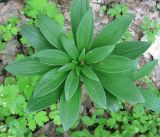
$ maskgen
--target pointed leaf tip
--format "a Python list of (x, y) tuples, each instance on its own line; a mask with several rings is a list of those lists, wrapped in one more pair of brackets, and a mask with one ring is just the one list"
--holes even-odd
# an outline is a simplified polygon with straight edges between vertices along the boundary
[(29, 44), (31, 44), (32, 47), (38, 51), (46, 49), (48, 49), (52, 48), (52, 45), (48, 42), (40, 31), (39, 28), (32, 26), (27, 25), (23, 25), (21, 28), (21, 31), (25, 38), (28, 40)]
[(5, 68), (7, 71), (15, 75), (20, 76), (33, 76), (43, 74), (50, 70), (51, 68), (51, 67), (45, 64), (41, 64), (39, 60), (39, 59), (29, 57), (25, 57), (25, 58), (18, 60), (17, 60), (13, 62)]
[(90, 8), (88, 0), (73, 0), (71, 7), (71, 23), (74, 40), (76, 46), (77, 45), (77, 41), (76, 36), (79, 25), (81, 20), (85, 14), (89, 9)]
[(133, 18), (133, 15), (129, 14), (122, 16), (116, 19), (110, 23), (105, 26), (97, 35), (92, 45), (93, 48), (105, 46), (109, 45), (113, 45), (113, 44), (117, 43), (117, 41), (121, 38), (128, 28)]
[(79, 83), (79, 78), (75, 72), (76, 71), (72, 70), (67, 77), (65, 83), (64, 92), (65, 90), (65, 96), (67, 101), (70, 100), (75, 93), (78, 87)]
[(61, 35), (65, 35), (65, 32), (61, 26), (56, 22), (48, 17), (43, 15), (39, 15), (38, 18), (38, 24), (41, 32), (44, 36), (52, 45), (53, 46), (57, 48), (58, 49), (63, 49), (60, 41), (60, 37)]
[(81, 70), (84, 76), (85, 76), (93, 80), (98, 81), (99, 81), (99, 80), (96, 74), (92, 69), (93, 68), (87, 67), (89, 66), (84, 65)]
[(115, 48), (112, 53), (114, 55), (122, 56), (130, 59), (136, 59), (140, 56), (149, 48), (151, 44), (150, 42), (136, 41), (127, 41), (123, 42), (116, 44)]
[(94, 29), (93, 18), (92, 10), (90, 8), (86, 13), (81, 20), (78, 28), (76, 37), (77, 39), (77, 45), (80, 52), (84, 49), (88, 49), (91, 45), (93, 38), (93, 33)]
[(113, 50), (115, 46), (113, 45), (109, 45), (107, 46), (96, 48), (93, 49), (88, 52), (85, 57), (85, 60), (87, 64), (97, 63), (104, 59), (106, 57), (110, 55)]
[(145, 65), (137, 71), (134, 75), (132, 79), (134, 80), (138, 80), (148, 75), (155, 67), (158, 61), (159, 60), (156, 60), (152, 61)]

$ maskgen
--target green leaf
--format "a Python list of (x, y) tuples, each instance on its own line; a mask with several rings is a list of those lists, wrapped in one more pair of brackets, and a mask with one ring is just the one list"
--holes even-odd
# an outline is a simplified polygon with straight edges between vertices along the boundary
[(79, 77), (80, 73), (80, 69), (81, 70), (80, 66), (76, 66), (76, 73)]
[(78, 51), (76, 47), (73, 43), (72, 40), (71, 40), (65, 36), (63, 36), (61, 37), (62, 43), (62, 44), (66, 52), (75, 60), (77, 59), (79, 55)]
[(93, 135), (86, 129), (84, 129), (83, 132), (85, 135), (85, 137), (94, 137), (94, 135)]
[(77, 90), (79, 83), (79, 78), (76, 74), (74, 70), (72, 70), (68, 75), (66, 79), (64, 90), (65, 92), (65, 96), (67, 101), (70, 100)]
[(85, 135), (83, 131), (75, 131), (71, 133), (70, 136), (71, 137), (85, 137)]
[(115, 48), (112, 53), (114, 55), (122, 56), (130, 59), (135, 59), (142, 55), (150, 46), (152, 44), (148, 42), (136, 41), (125, 41), (127, 42), (122, 42), (116, 45)]
[(88, 126), (92, 126), (95, 122), (95, 120), (88, 116), (83, 116), (81, 119), (83, 123), (84, 124)]
[(15, 61), (6, 67), (5, 69), (9, 72), (15, 75), (26, 76), (30, 76), (43, 74), (51, 69), (51, 67), (47, 65), (43, 64), (40, 63), (39, 59), (35, 59), (28, 57)]
[(109, 137), (110, 136), (108, 132), (103, 129), (103, 125), (99, 125), (99, 127), (98, 125), (94, 131), (94, 137)]
[(95, 72), (89, 67), (85, 65), (84, 65), (81, 70), (84, 75), (85, 76), (89, 78), (90, 79), (97, 81), (99, 81), (99, 80)]
[(152, 93), (152, 91), (148, 90), (141, 89), (141, 91), (145, 99), (145, 103), (142, 105), (145, 107), (148, 109), (149, 109), (156, 112), (160, 112), (160, 97), (157, 96)]
[(84, 48), (79, 57), (79, 61), (83, 61), (85, 57), (86, 53)]
[(76, 36), (79, 25), (82, 18), (89, 9), (89, 4), (88, 0), (73, 0), (71, 8), (71, 23), (74, 40), (76, 46), (77, 44)]
[[(29, 128), (33, 131), (36, 129), (36, 124), (39, 126), (43, 127), (45, 123), (49, 121), (49, 118), (47, 116), (47, 112), (43, 111), (41, 111), (37, 113), (32, 113), (28, 115), (27, 115), (26, 119), (27, 118)], [(28, 137), (30, 137), (29, 135)]]
[(45, 37), (52, 45), (53, 46), (57, 48), (58, 49), (63, 49), (60, 41), (60, 36), (63, 35), (64, 35), (64, 31), (61, 27), (57, 22), (53, 21), (54, 20), (47, 17), (48, 16), (39, 15), (38, 18), (39, 27), (41, 31)]
[(33, 0), (31, 1), (27, 1), (28, 4), (34, 9), (39, 10), (37, 11), (42, 11), (47, 4), (47, 0)]
[(23, 25), (22, 28), (22, 33), (31, 45), (31, 46), (37, 50), (38, 51), (46, 49), (48, 49), (52, 48), (52, 46), (45, 38), (42, 34), (39, 29), (33, 26)]
[[(12, 83), (13, 84), (5, 85), (3, 86), (1, 83), (0, 90), (0, 94), (4, 97), (2, 98), (1, 96), (1, 102), (4, 102), (5, 104), (2, 103), (1, 108), (2, 109), (1, 113), (1, 119), (3, 115), (2, 114), (4, 114), (4, 116), (9, 114), (11, 113), (12, 114), (18, 114), (22, 115), (24, 111), (24, 108), (26, 104), (24, 96), (20, 95), (19, 93), (20, 91), (19, 86)], [(4, 111), (3, 113), (3, 109), (5, 111), (6, 108), (8, 112), (7, 113), (6, 115)]]
[(52, 121), (53, 119), (54, 124), (58, 125), (59, 127), (61, 125), (60, 116), (59, 115), (59, 111), (57, 107), (57, 104), (52, 105), (50, 106), (51, 112), (49, 112), (49, 117)]
[(113, 50), (115, 46), (113, 45), (109, 45), (111, 46), (106, 46), (98, 48), (93, 49), (86, 54), (85, 59), (86, 63), (88, 64), (100, 62), (102, 60), (106, 57), (110, 55)]
[(65, 94), (62, 95), (60, 101), (59, 107), (60, 117), (62, 124), (63, 127), (66, 132), (73, 124), (74, 124), (78, 117), (80, 111), (81, 101), (81, 97), (82, 95), (80, 87), (79, 87), (71, 99), (68, 102), (65, 98)]
[(137, 80), (142, 78), (147, 75), (153, 70), (156, 65), (158, 61), (156, 59), (155, 61), (151, 61), (151, 62), (145, 65), (141, 68), (140, 67), (140, 71), (139, 69), (138, 72), (134, 74), (133, 79), (133, 80)]
[(137, 62), (136, 60), (131, 60), (127, 58), (122, 57), (120, 56), (112, 55), (105, 58), (105, 59), (100, 62), (96, 64), (93, 64), (93, 68), (96, 70), (107, 73), (118, 73), (128, 71), (132, 69), (136, 66)]
[(98, 81), (93, 80), (88, 78), (84, 76), (83, 78), (82, 76), (82, 79), (84, 83), (85, 87), (87, 93), (94, 102), (98, 105), (103, 108), (106, 108), (106, 98), (104, 90), (100, 82)]
[(34, 54), (33, 53), (33, 57), (35, 57), (39, 58), (41, 63), (53, 66), (62, 65), (64, 65), (70, 62), (71, 60), (70, 56), (69, 56), (64, 52), (59, 50), (53, 49), (45, 49), (47, 50), (43, 50), (38, 52)]
[(28, 117), (28, 124), (29, 130), (30, 128), (33, 132), (36, 128), (36, 124), (34, 120), (33, 119), (29, 119)]
[(65, 80), (66, 74), (66, 73), (57, 72), (57, 69), (54, 69), (46, 73), (38, 83), (35, 89), (33, 94), (33, 98), (37, 98), (43, 96), (52, 92), (58, 88), (63, 82)]
[(37, 124), (38, 125), (42, 127), (43, 127), (45, 123), (49, 121), (49, 118), (47, 116), (47, 112), (43, 111), (39, 112), (34, 116), (34, 119)]
[(93, 38), (93, 33), (94, 29), (93, 18), (92, 10), (90, 8), (90, 10), (86, 12), (86, 13), (81, 20), (78, 28), (76, 38), (77, 36), (77, 45), (80, 53), (83, 49), (88, 49), (91, 45)]
[(28, 102), (27, 106), (26, 111), (29, 112), (39, 111), (45, 109), (51, 105), (52, 104), (56, 102), (58, 98), (59, 99), (60, 98), (62, 91), (62, 89), (60, 88), (58, 89), (53, 91), (48, 94), (47, 94), (44, 96), (35, 98), (31, 97)]
[(144, 98), (141, 92), (140, 91), (133, 83), (128, 77), (123, 74), (114, 74), (104, 73), (106, 74), (102, 73), (97, 73), (98, 76), (101, 82), (105, 89), (118, 98), (123, 99), (126, 101), (127, 101), (133, 104), (136, 103), (142, 103), (144, 102)]
[(112, 112), (117, 112), (120, 108), (120, 103), (116, 97), (111, 94), (107, 91), (105, 91), (107, 103), (107, 109), (108, 109)]
[(120, 17), (116, 19), (112, 22), (108, 24), (104, 27), (100, 33), (98, 33), (94, 41), (92, 46), (93, 48), (105, 46), (115, 44), (124, 34), (128, 28), (132, 20), (133, 16), (131, 15), (127, 15)]
[(71, 70), (75, 68), (75, 64), (73, 63), (69, 63), (63, 66), (58, 69), (58, 72), (65, 72)]
[(107, 123), (106, 124), (109, 128), (113, 128), (116, 124), (116, 119), (114, 117), (110, 117), (112, 118), (107, 119)]
[(132, 111), (133, 111), (133, 116), (136, 118), (140, 118), (144, 116), (145, 114), (144, 106), (141, 104), (139, 104), (135, 106), (134, 107)]

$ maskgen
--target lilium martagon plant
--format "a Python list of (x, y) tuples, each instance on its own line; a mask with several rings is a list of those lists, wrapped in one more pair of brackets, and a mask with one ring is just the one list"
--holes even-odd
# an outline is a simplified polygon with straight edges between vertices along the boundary
[(152, 94), (151, 92), (141, 89), (134, 84), (135, 81), (144, 77), (153, 69), (157, 62), (158, 61), (152, 61), (138, 70), (136, 70), (137, 62), (137, 58), (139, 57), (150, 47), (151, 43), (138, 41), (129, 41), (118, 43), (128, 28), (133, 18), (133, 16), (129, 14), (120, 17), (108, 24), (94, 37), (94, 28), (93, 15), (88, 0), (73, 0), (71, 8), (71, 23), (73, 36), (73, 40), (67, 36), (67, 34), (63, 28), (55, 21), (43, 15), (38, 15), (38, 27), (30, 26), (26, 25), (22, 26), (22, 32), (32, 46), (37, 52), (31, 56), (15, 61), (6, 67), (6, 70), (14, 75), (27, 76), (41, 75), (42, 77), (36, 86), (32, 95), (28, 101), (27, 112), (39, 111), (48, 107), (57, 101), (59, 102), (59, 107), (60, 117), (64, 130), (67, 131), (75, 122), (78, 118), (82, 99), (82, 85), (84, 84), (86, 92), (89, 96), (98, 106), (111, 111), (118, 111), (119, 101), (126, 101), (132, 104), (142, 103), (146, 107), (154, 111), (160, 111), (160, 103), (159, 98)]

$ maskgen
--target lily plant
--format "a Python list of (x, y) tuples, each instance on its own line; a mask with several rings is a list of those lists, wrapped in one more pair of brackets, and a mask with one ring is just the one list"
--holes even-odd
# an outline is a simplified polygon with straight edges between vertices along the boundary
[(32, 56), (15, 61), (6, 67), (6, 70), (14, 75), (27, 76), (31, 76), (40, 75), (41, 77), (36, 86), (31, 97), (28, 101), (27, 112), (39, 111), (40, 110), (45, 109), (55, 102), (59, 103), (60, 118), (64, 129), (66, 132), (73, 125), (78, 118), (82, 100), (82, 86), (84, 85), (85, 89), (84, 91), (98, 106), (111, 111), (117, 111), (119, 108), (119, 102), (126, 101), (132, 104), (142, 103), (146, 107), (152, 110), (160, 111), (160, 106), (155, 103), (160, 103), (158, 98), (151, 93), (141, 89), (135, 85), (135, 81), (144, 77), (153, 69), (157, 62), (158, 61), (153, 61), (143, 67), (139, 70), (137, 70), (137, 59), (150, 47), (151, 43), (138, 41), (131, 41), (119, 42), (128, 28), (134, 16), (129, 14), (119, 17), (105, 26), (103, 29), (94, 36), (94, 23), (92, 11), (87, 0), (73, 0), (71, 8), (71, 24), (73, 36), (71, 39), (68, 35), (66, 31), (55, 21), (43, 15), (38, 15), (38, 27), (26, 25), (22, 26), (22, 32), (28, 41), (36, 51)]

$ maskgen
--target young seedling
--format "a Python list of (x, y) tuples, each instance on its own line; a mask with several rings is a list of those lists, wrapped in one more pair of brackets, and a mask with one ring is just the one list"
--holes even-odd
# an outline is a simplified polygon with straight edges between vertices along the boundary
[(64, 16), (61, 14), (59, 9), (58, 9), (56, 4), (52, 2), (48, 2), (48, 0), (26, 0), (25, 2), (25, 6), (22, 10), (22, 11), (26, 16), (31, 18), (28, 23), (30, 22), (31, 24), (34, 23), (37, 25), (37, 16), (38, 14), (42, 14), (48, 16), (48, 17), (53, 19), (57, 21), (57, 22), (63, 26), (64, 24)]
[(114, 17), (119, 17), (123, 15), (126, 15), (128, 11), (128, 8), (126, 4), (122, 5), (118, 4), (117, 3), (114, 7), (109, 9), (107, 13), (111, 16)]
[(158, 22), (158, 20), (155, 20), (151, 21), (148, 17), (144, 17), (143, 24), (142, 23), (141, 27), (144, 31), (144, 33), (147, 37), (148, 41), (154, 42), (156, 37), (156, 36), (160, 34), (160, 26)]
[(17, 27), (16, 27), (19, 21), (20, 20), (16, 17), (11, 17), (13, 18), (10, 18), (6, 24), (4, 24), (0, 25), (0, 36), (1, 34), (0, 41), (2, 39), (6, 42), (11, 40), (12, 38), (18, 34), (19, 30)]

